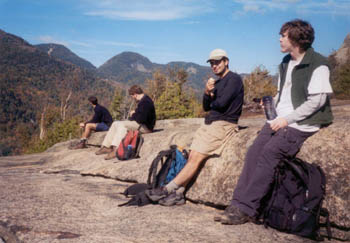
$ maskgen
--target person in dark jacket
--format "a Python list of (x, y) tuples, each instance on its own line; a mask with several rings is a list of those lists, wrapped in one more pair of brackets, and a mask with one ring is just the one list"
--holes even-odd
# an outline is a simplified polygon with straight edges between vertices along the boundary
[(82, 123), (80, 123), (80, 127), (84, 129), (80, 142), (72, 149), (78, 149), (87, 148), (86, 143), (87, 139), (90, 135), (91, 131), (107, 131), (111, 125), (113, 121), (112, 117), (109, 111), (104, 107), (98, 104), (98, 99), (94, 96), (92, 96), (88, 98), (88, 99), (94, 109), (94, 115), (92, 119), (86, 122)]
[(304, 141), (325, 126), (329, 125), (333, 119), (329, 96), (332, 92), (329, 78), (330, 74), (327, 59), (313, 50), (312, 45), (314, 38), (314, 30), (308, 22), (298, 19), (284, 23), (280, 30), (280, 42), (281, 52), (288, 53), (282, 61), (279, 71), (278, 93), (275, 98), (277, 117), (273, 120), (267, 121), (247, 153), (244, 166), (233, 194), (231, 202), (222, 215), (214, 217), (214, 220), (219, 221), (224, 224), (234, 225), (243, 224), (250, 221), (254, 221), (260, 216), (263, 198), (267, 195), (274, 178), (274, 171), (279, 162), (284, 158), (294, 157), (303, 145)]
[(189, 158), (185, 166), (177, 176), (170, 182), (166, 186), (151, 190), (146, 191), (147, 197), (151, 200), (165, 206), (178, 205), (185, 203), (183, 192), (186, 186), (198, 171), (202, 162), (211, 155), (220, 155), (225, 145), (238, 131), (238, 121), (242, 111), (244, 93), (244, 89), (242, 79), (238, 74), (234, 73), (229, 70), (229, 60), (225, 51), (221, 49), (215, 49), (210, 53), (208, 62), (210, 63), (213, 73), (219, 78), (215, 80), (211, 77), (207, 82), (203, 98), (203, 109), (208, 112), (204, 123), (195, 133), (190, 149)]
[(154, 127), (156, 122), (156, 114), (154, 104), (152, 100), (148, 95), (144, 94), (143, 90), (138, 85), (134, 85), (128, 91), (130, 96), (137, 102), (137, 106), (135, 110), (130, 112), (128, 120), (124, 121), (117, 121), (113, 122), (111, 127), (105, 137), (103, 141), (102, 146), (96, 153), (96, 155), (107, 154), (105, 158), (107, 160), (111, 159), (116, 158), (116, 152), (119, 145), (122, 140), (129, 130), (137, 130), (141, 125), (140, 131), (143, 133), (148, 133), (153, 132)]

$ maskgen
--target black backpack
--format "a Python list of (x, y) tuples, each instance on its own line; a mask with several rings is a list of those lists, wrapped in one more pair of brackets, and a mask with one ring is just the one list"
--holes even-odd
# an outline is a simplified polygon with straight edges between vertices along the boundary
[[(142, 206), (153, 203), (148, 198), (145, 194), (145, 190), (157, 188), (164, 185), (168, 183), (167, 179), (170, 170), (172, 166), (173, 167), (176, 162), (177, 154), (179, 152), (176, 145), (171, 145), (169, 150), (160, 151), (154, 160), (153, 160), (149, 169), (147, 183), (138, 183), (131, 186), (126, 189), (123, 194), (128, 197), (133, 197), (127, 202), (117, 206), (129, 206), (133, 205)], [(187, 160), (188, 155), (185, 149), (182, 153)]]
[(328, 240), (331, 236), (329, 217), (327, 209), (322, 208), (322, 203), (325, 196), (326, 182), (326, 178), (324, 172), (318, 165), (305, 162), (297, 158), (287, 160), (287, 158), (279, 163), (275, 171), (274, 183), (270, 192), (270, 196), (263, 211), (262, 217), (265, 226), (269, 226), (281, 231), (298, 235), (316, 240), (323, 240), (319, 233), (320, 225), (320, 216), (326, 217)]

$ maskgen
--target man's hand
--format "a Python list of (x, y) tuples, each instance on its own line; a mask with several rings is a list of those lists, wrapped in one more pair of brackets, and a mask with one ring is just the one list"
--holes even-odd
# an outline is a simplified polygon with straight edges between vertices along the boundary
[(206, 87), (205, 93), (208, 95), (214, 96), (213, 95), (213, 93), (211, 91), (214, 89), (215, 85), (215, 79), (213, 78), (209, 78), (207, 82)]
[(86, 127), (85, 126), (85, 123), (81, 123), (78, 125), (82, 128)]
[(272, 130), (276, 131), (289, 125), (288, 124), (288, 123), (286, 119), (282, 117), (278, 118), (277, 118), (270, 123), (270, 126)]
[(133, 110), (129, 112), (129, 116), (132, 116), (135, 112), (135, 110)]

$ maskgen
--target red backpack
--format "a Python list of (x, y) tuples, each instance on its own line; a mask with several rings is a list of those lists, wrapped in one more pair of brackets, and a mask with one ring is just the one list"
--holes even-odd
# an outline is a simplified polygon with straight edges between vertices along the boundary
[(139, 153), (141, 146), (143, 143), (143, 138), (139, 130), (130, 130), (125, 136), (120, 143), (117, 150), (117, 154), (116, 155), (119, 160), (127, 160), (139, 157)]

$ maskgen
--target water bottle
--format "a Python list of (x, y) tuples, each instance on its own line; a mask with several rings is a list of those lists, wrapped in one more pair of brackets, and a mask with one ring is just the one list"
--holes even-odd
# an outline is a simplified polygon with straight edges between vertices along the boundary
[(129, 158), (132, 156), (132, 145), (127, 145), (126, 157)]
[(271, 96), (264, 96), (262, 99), (265, 112), (265, 113), (267, 120), (274, 120), (277, 116), (273, 99)]

